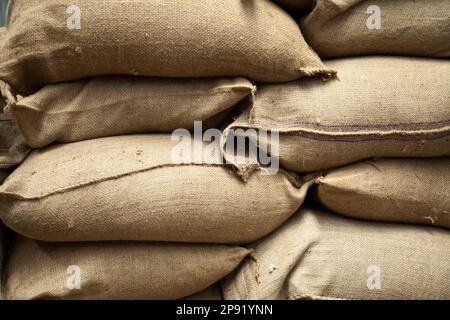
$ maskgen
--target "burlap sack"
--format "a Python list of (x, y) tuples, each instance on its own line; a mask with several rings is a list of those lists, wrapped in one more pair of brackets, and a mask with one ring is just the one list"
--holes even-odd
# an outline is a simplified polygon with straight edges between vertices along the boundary
[[(12, 242), (6, 267), (6, 299), (139, 299), (177, 299), (205, 289), (232, 271), (248, 253), (248, 249), (231, 246), (182, 244), (145, 242), (79, 243), (44, 243), (18, 236)], [(79, 271), (80, 289), (77, 289), (76, 282), (77, 271)]]
[(21, 163), (26, 157), (30, 151), (29, 146), (25, 142), (24, 138), (18, 129), (15, 123), (11, 118), (10, 114), (2, 112), (2, 108), (0, 105), (0, 170), (12, 167)]
[[(117, 74), (170, 77), (195, 77), (240, 76), (259, 81), (276, 82), (293, 80), (306, 75), (330, 74), (330, 70), (326, 68), (304, 40), (297, 24), (287, 13), (269, 0), (248, 1), (234, 0), (221, 1), (211, 0), (180, 1), (140, 0), (128, 2), (125, 6), (123, 1), (104, 1), (78, 0), (75, 8), (72, 0), (13, 0), (9, 6), (6, 33), (1, 44), (2, 52), (0, 59), (0, 78), (10, 83), (18, 93), (25, 94), (45, 84), (78, 79), (89, 76)], [(80, 11), (80, 30), (76, 23), (71, 24), (74, 15), (66, 11), (76, 12), (78, 7)]]
[(223, 300), (220, 282), (215, 284), (202, 291), (185, 298), (183, 299), (186, 300)]
[(450, 232), (444, 229), (420, 226), (367, 222), (349, 219), (317, 210), (303, 209), (277, 231), (255, 245), (256, 249), (251, 258), (247, 258), (240, 268), (224, 280), (224, 299), (450, 299)]
[[(391, 54), (436, 57), (450, 57), (450, 2), (446, 0), (398, 0), (394, 1), (390, 0), (317, 0), (313, 11), (300, 21), (300, 26), (306, 40), (320, 56), (329, 58), (359, 55), (382, 54)], [(373, 19), (379, 15), (380, 26), (376, 26)]]
[(243, 78), (199, 79), (165, 79), (121, 76), (123, 77), (99, 77), (86, 80), (50, 85), (46, 86), (35, 94), (9, 104), (10, 109), (21, 131), (29, 145), (36, 148), (43, 147), (53, 142), (71, 142), (101, 137), (144, 132), (170, 132), (179, 128), (193, 129), (195, 121), (204, 121), (203, 128), (218, 125), (238, 102), (253, 91), (254, 87), (251, 82)]
[(321, 178), (316, 180), (318, 184), (317, 193), (319, 199), (325, 206), (334, 211), (349, 216), (373, 220), (428, 224), (450, 228), (450, 158), (440, 158), (438, 159), (386, 160), (366, 161), (338, 169), (326, 174)]
[[(276, 85), (265, 85), (258, 87), (255, 102), (250, 114), (244, 112), (228, 129), (245, 128), (254, 128), (280, 131), (279, 151), (273, 148), (273, 154), (280, 157), (280, 163), (287, 169), (302, 172), (312, 172), (330, 168), (373, 157), (433, 157), (450, 155), (450, 91), (447, 86), (450, 81), (450, 61), (433, 59), (397, 57), (365, 57), (329, 61), (329, 65), (339, 70), (339, 80), (324, 82), (320, 80), (304, 80)], [(260, 147), (265, 147), (263, 140)]]
[(219, 159), (208, 153), (204, 145), (203, 160), (193, 157), (180, 164), (174, 163), (174, 151), (179, 146), (178, 141), (171, 141), (170, 135), (135, 135), (103, 138), (68, 144), (61, 144), (34, 151), (20, 167), (14, 171), (0, 188), (0, 214), (5, 224), (19, 233), (34, 239), (48, 241), (145, 240), (220, 243), (242, 243), (256, 240), (271, 232), (291, 216), (303, 202), (307, 189), (315, 182), (282, 170), (274, 175), (257, 174), (246, 183), (242, 182), (227, 165), (222, 164)]

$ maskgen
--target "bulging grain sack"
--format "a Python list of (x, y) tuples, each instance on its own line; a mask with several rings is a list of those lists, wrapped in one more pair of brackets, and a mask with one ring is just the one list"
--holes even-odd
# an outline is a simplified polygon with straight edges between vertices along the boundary
[(389, 160), (383, 159), (358, 163), (334, 170), (316, 180), (318, 184), (317, 193), (319, 199), (325, 206), (334, 211), (352, 217), (372, 220), (427, 224), (450, 228), (450, 158), (439, 158), (437, 159), (393, 159)]
[(79, 0), (76, 4), (67, 0), (14, 0), (9, 6), (6, 32), (1, 43), (0, 78), (9, 83), (20, 94), (30, 93), (44, 84), (78, 79), (90, 76), (113, 74), (170, 77), (196, 77), (241, 76), (254, 80), (272, 82), (293, 80), (306, 75), (325, 74), (333, 73), (323, 65), (318, 57), (304, 41), (297, 23), (285, 12), (269, 0), (248, 1), (234, 0), (218, 1), (212, 0), (179, 1), (141, 0), (129, 2), (125, 6), (122, 1), (105, 1)]
[(15, 123), (12, 119), (10, 114), (1, 111), (2, 107), (0, 105), (0, 170), (12, 167), (17, 165), (21, 163), (26, 157), (30, 151), (30, 147), (26, 144), (24, 138), (18, 129)]
[(330, 58), (359, 55), (382, 54), (391, 54), (433, 57), (450, 57), (450, 2), (446, 0), (411, 0), (380, 0), (376, 1), (364, 0), (317, 0), (311, 13), (301, 20), (300, 25), (306, 40), (320, 56)]
[(121, 76), (94, 77), (87, 80), (49, 85), (32, 95), (13, 102), (8, 106), (28, 144), (35, 148), (43, 147), (53, 142), (70, 142), (102, 137), (134, 133), (157, 132), (170, 132), (179, 128), (194, 129), (194, 121), (202, 121), (204, 129), (221, 124), (225, 117), (238, 102), (253, 91), (254, 87), (251, 82), (243, 78), (193, 79), (165, 79)]
[(115, 299), (123, 300), (140, 299), (176, 299), (184, 297), (204, 289), (211, 285), (232, 271), (248, 253), (248, 249), (232, 246), (182, 244), (143, 242), (119, 242), (49, 243), (39, 242), (16, 235), (11, 243), (8, 260), (5, 268), (6, 276), (6, 296), (8, 300), (25, 299)]
[(277, 231), (254, 245), (255, 249), (251, 259), (247, 258), (238, 270), (225, 279), (224, 285), (224, 299), (405, 299), (450, 299), (450, 232), (444, 229), (421, 226), (367, 222), (349, 219), (315, 209), (302, 209)]
[[(279, 146), (272, 151), (280, 160), (281, 165), (290, 170), (302, 172), (312, 172), (336, 167), (360, 160), (375, 157), (433, 157), (450, 155), (450, 91), (447, 86), (450, 81), (450, 61), (433, 59), (397, 57), (365, 57), (329, 61), (330, 66), (339, 70), (339, 81), (303, 80), (276, 85), (263, 85), (259, 87), (254, 104), (250, 106), (251, 111), (244, 112), (228, 129), (245, 128), (255, 128), (280, 132)], [(261, 146), (266, 147), (261, 140)]]
[(198, 143), (191, 148), (193, 156), (186, 158), (180, 163), (176, 157), (187, 141), (190, 147), (193, 140), (171, 141), (171, 135), (134, 135), (102, 138), (67, 144), (58, 144), (34, 151), (21, 166), (14, 171), (0, 188), (0, 215), (5, 224), (17, 232), (34, 239), (46, 241), (145, 240), (220, 243), (242, 243), (254, 241), (269, 233), (286, 221), (302, 204), (307, 190), (314, 182), (315, 177), (310, 179), (282, 170), (273, 175), (256, 174), (246, 184), (234, 174), (232, 169), (206, 148), (211, 144), (199, 145), (204, 149), (198, 152)]

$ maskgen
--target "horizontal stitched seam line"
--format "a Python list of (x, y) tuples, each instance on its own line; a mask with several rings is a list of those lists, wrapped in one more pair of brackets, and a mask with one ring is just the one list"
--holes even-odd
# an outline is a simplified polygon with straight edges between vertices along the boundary
[(0, 192), (0, 197), (3, 196), (8, 197), (13, 199), (26, 200), (37, 200), (53, 195), (75, 190), (87, 186), (97, 184), (118, 179), (136, 174), (147, 172), (157, 169), (162, 168), (178, 167), (193, 166), (218, 167), (227, 167), (223, 164), (210, 164), (204, 163), (202, 164), (191, 163), (187, 164), (166, 164), (153, 166), (120, 174), (86, 182), (58, 189), (42, 194), (38, 196), (25, 197), (16, 193)]
[(417, 128), (421, 126), (428, 125), (433, 125), (450, 124), (450, 119), (440, 121), (422, 122), (400, 123), (388, 124), (366, 125), (331, 125), (319, 124), (311, 122), (295, 121), (290, 121), (285, 123), (281, 122), (274, 121), (262, 119), (255, 119), (250, 121), (250, 124), (261, 125), (273, 125), (281, 127), (291, 127), (303, 125), (308, 126), (312, 128), (322, 128), (320, 127), (329, 128), (339, 128), (360, 129), (371, 128), (375, 129), (380, 128), (396, 128), (400, 127), (411, 128)]
[[(412, 132), (404, 131), (378, 132), (333, 132), (320, 131), (309, 129), (300, 129), (292, 130), (294, 129), (279, 130), (281, 135), (289, 136), (293, 136), (297, 135), (309, 139), (323, 141), (337, 141), (350, 142), (396, 140), (401, 141), (432, 140), (436, 140), (450, 136), (450, 127), (442, 127), (444, 128), (431, 129)], [(270, 131), (275, 129), (269, 128), (261, 127), (243, 122), (241, 123), (238, 122), (231, 125), (228, 129), (247, 128), (258, 130), (266, 130)], [(428, 137), (425, 135), (433, 135)]]
[[(57, 114), (77, 113), (81, 113), (93, 110), (99, 110), (97, 109), (107, 108), (121, 104), (127, 102), (145, 100), (151, 99), (157, 97), (169, 97), (184, 96), (186, 95), (178, 95), (174, 94), (174, 95), (155, 96), (137, 97), (130, 99), (125, 99), (111, 104), (107, 104), (101, 105), (97, 107), (80, 110), (67, 110), (56, 112), (50, 112), (43, 110), (41, 110), (44, 105), (42, 102), (28, 102), (27, 105), (23, 104), (19, 102), (14, 106), (28, 109), (33, 108), (29, 111), (33, 111), (41, 113), (52, 114), (52, 115)], [(232, 92), (234, 90), (225, 90), (221, 91), (217, 91), (207, 96), (210, 97), (214, 94), (215, 95)], [(186, 96), (191, 96), (206, 97), (206, 95), (196, 94), (190, 94)], [(249, 95), (251, 91), (251, 88), (249, 88)], [(38, 109), (34, 109), (37, 107)]]
[(393, 134), (387, 135), (373, 135), (368, 134), (363, 137), (359, 137), (354, 135), (342, 136), (325, 135), (321, 134), (305, 132), (299, 132), (290, 134), (288, 133), (283, 133), (287, 136), (293, 136), (297, 135), (304, 138), (312, 140), (323, 141), (328, 141), (333, 142), (337, 141), (342, 142), (347, 142), (351, 143), (377, 141), (384, 141), (388, 140), (397, 141), (430, 141), (442, 139), (450, 136), (450, 130), (449, 132), (435, 133), (436, 135), (429, 137), (423, 136), (427, 133), (420, 133), (422, 136), (417, 137), (417, 132), (415, 137), (414, 134), (402, 135), (397, 135)]
[[(221, 167), (225, 169), (232, 171), (230, 166), (226, 164), (213, 164), (203, 163), (199, 164), (193, 163), (187, 164), (168, 164), (158, 165), (146, 168), (117, 175), (96, 180), (88, 181), (88, 182), (63, 188), (45, 193), (38, 196), (25, 197), (15, 193), (0, 192), (0, 197), (4, 196), (13, 199), (26, 200), (24, 201), (33, 200), (37, 200), (57, 194), (75, 190), (80, 188), (86, 186), (97, 184), (103, 182), (115, 180), (124, 177), (132, 175), (150, 171), (162, 168), (181, 167), (195, 166), (214, 167)], [(291, 179), (293, 179), (285, 169), (281, 168), (277, 171), (284, 175), (289, 182), (295, 187), (299, 190), (306, 182), (301, 183), (303, 184), (297, 185), (299, 184)], [(236, 177), (237, 181), (242, 181), (237, 176)]]

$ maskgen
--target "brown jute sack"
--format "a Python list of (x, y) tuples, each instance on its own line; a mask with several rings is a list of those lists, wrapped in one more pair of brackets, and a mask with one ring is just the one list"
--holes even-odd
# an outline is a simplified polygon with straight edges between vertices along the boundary
[(171, 141), (170, 135), (156, 134), (111, 137), (66, 144), (58, 144), (34, 151), (20, 167), (14, 171), (0, 188), (0, 215), (5, 224), (19, 233), (34, 239), (46, 241), (145, 240), (220, 243), (241, 243), (254, 241), (271, 232), (289, 218), (303, 202), (307, 190), (313, 183), (314, 178), (303, 178), (283, 170), (274, 175), (256, 174), (246, 184), (237, 177), (229, 166), (224, 164), (203, 146), (203, 159), (198, 159), (197, 144), (193, 147), (194, 156), (177, 165), (173, 155), (178, 153), (180, 145), (178, 141)]
[(251, 258), (247, 258), (237, 271), (224, 280), (224, 299), (415, 299), (450, 299), (450, 232), (444, 229), (403, 224), (392, 224), (360, 221), (346, 218), (314, 209), (302, 209), (277, 231), (254, 245), (255, 249)]
[(53, 142), (70, 142), (102, 137), (134, 133), (157, 132), (170, 132), (179, 128), (194, 129), (194, 121), (203, 121), (203, 128), (218, 125), (236, 104), (255, 89), (251, 82), (243, 78), (195, 79), (167, 79), (121, 76), (94, 77), (87, 80), (49, 85), (32, 95), (11, 103), (8, 106), (15, 118), (19, 128), (30, 146), (37, 148), (43, 147)]
[(352, 217), (372, 220), (427, 224), (450, 228), (450, 158), (439, 158), (435, 159), (395, 159), (389, 160), (383, 159), (363, 162), (347, 166), (330, 172), (315, 181), (318, 183), (317, 194), (319, 199), (325, 206), (334, 211)]
[(26, 157), (30, 151), (29, 146), (25, 142), (24, 138), (18, 129), (14, 121), (9, 113), (2, 112), (2, 108), (0, 105), (0, 170), (12, 167), (21, 163)]
[[(450, 2), (446, 0), (398, 0), (394, 1), (390, 0), (365, 1), (359, 0), (317, 0), (313, 11), (300, 21), (301, 29), (307, 41), (320, 56), (330, 58), (359, 55), (382, 54), (391, 54), (434, 57), (450, 57)], [(379, 25), (374, 24), (379, 17)]]
[[(78, 0), (76, 4), (68, 0), (13, 0), (8, 8), (7, 31), (1, 44), (2, 52), (0, 59), (0, 78), (11, 84), (18, 93), (26, 94), (45, 84), (78, 79), (89, 76), (117, 74), (170, 77), (196, 77), (241, 76), (254, 80), (272, 82), (293, 80), (306, 75), (331, 74), (304, 40), (297, 23), (283, 10), (269, 0), (248, 1), (234, 0), (219, 1), (211, 0), (178, 1), (140, 0), (124, 2), (119, 0), (107, 1)], [(78, 7), (80, 11), (80, 28), (75, 24)]]
[[(301, 172), (312, 172), (330, 168), (373, 157), (433, 157), (450, 155), (450, 91), (448, 87), (450, 80), (450, 61), (433, 59), (398, 57), (365, 57), (329, 61), (329, 65), (339, 70), (339, 80), (325, 82), (311, 79), (273, 85), (263, 85), (259, 87), (253, 107), (250, 111), (243, 113), (229, 128), (258, 128), (280, 132), (279, 151), (272, 147), (274, 155), (278, 155), (283, 166), (288, 169)], [(264, 148), (264, 140), (260, 144)]]
[[(6, 286), (5, 290), (7, 299), (127, 299), (177, 299), (205, 289), (232, 271), (248, 253), (248, 249), (232, 246), (181, 244), (145, 242), (121, 242), (47, 243), (35, 241), (21, 236), (15, 236), (9, 249), (8, 260), (5, 269)], [(76, 283), (78, 271), (80, 276), (79, 290)]]

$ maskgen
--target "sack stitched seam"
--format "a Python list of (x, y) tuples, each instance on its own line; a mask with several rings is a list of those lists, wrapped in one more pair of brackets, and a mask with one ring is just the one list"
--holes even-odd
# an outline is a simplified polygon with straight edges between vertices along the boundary
[[(139, 170), (135, 170), (98, 179), (93, 180), (64, 187), (43, 193), (39, 195), (29, 196), (23, 196), (18, 193), (6, 192), (0, 192), (0, 198), (2, 197), (27, 201), (39, 200), (48, 197), (58, 194), (69, 192), (88, 186), (119, 179), (136, 174), (153, 171), (157, 169), (195, 166), (204, 167), (219, 167), (226, 169), (232, 174), (234, 174), (231, 166), (226, 164), (210, 163), (190, 163), (184, 164), (165, 164), (157, 165), (145, 168)], [(288, 180), (291, 185), (297, 189), (301, 189), (302, 184), (294, 180), (284, 169), (280, 168), (278, 172), (282, 174)], [(248, 181), (243, 181), (236, 176), (236, 180), (246, 184)]]
[[(209, 95), (197, 93), (179, 94), (163, 95), (159, 95), (136, 97), (129, 99), (120, 100), (120, 101), (109, 104), (105, 104), (100, 106), (81, 110), (65, 110), (57, 112), (50, 112), (46, 110), (41, 109), (45, 109), (45, 105), (42, 101), (34, 102), (26, 102), (26, 104), (19, 102), (13, 105), (13, 107), (26, 109), (28, 111), (39, 113), (44, 113), (50, 115), (69, 114), (73, 114), (81, 113), (107, 108), (111, 108), (118, 105), (126, 103), (131, 103), (142, 100), (146, 100), (153, 99), (156, 97), (180, 97), (184, 96), (195, 97), (210, 97), (226, 93), (230, 93), (234, 91), (234, 89), (223, 89), (225, 90), (216, 91)], [(252, 88), (248, 87), (250, 95)], [(247, 89), (244, 86), (243, 89)]]
[(207, 164), (205, 163), (201, 164), (191, 163), (186, 164), (167, 164), (157, 165), (137, 170), (129, 171), (128, 172), (105, 177), (100, 179), (96, 179), (92, 180), (82, 183), (75, 184), (50, 191), (38, 195), (26, 197), (18, 193), (4, 192), (0, 192), (0, 198), (1, 196), (13, 199), (17, 199), (26, 201), (31, 200), (38, 200), (57, 194), (61, 194), (67, 192), (73, 191), (83, 187), (102, 183), (103, 182), (112, 181), (118, 179), (136, 174), (147, 172), (158, 169), (162, 168), (179, 167), (196, 166), (215, 167), (221, 167), (226, 168), (226, 166), (222, 164)]
[[(318, 124), (313, 122), (295, 121), (289, 121), (285, 123), (276, 121), (272, 121), (267, 119), (250, 119), (250, 125), (267, 125), (274, 126), (274, 129), (286, 127), (298, 127), (299, 130), (305, 129), (322, 128), (339, 129), (343, 128), (354, 129), (382, 129), (386, 128), (389, 129), (398, 128), (415, 129), (419, 130), (421, 126), (445, 125), (444, 128), (450, 125), (450, 119), (443, 120), (439, 121), (421, 122), (397, 123), (387, 124), (365, 125), (357, 125), (353, 124), (349, 125), (332, 125)], [(303, 128), (300, 126), (305, 126), (310, 128)]]
[(404, 141), (436, 140), (450, 136), (450, 126), (446, 127), (432, 129), (411, 131), (404, 131), (396, 130), (381, 132), (328, 132), (308, 129), (286, 130), (279, 130), (271, 128), (266, 128), (250, 124), (242, 123), (235, 123), (230, 126), (230, 129), (235, 128), (242, 128), (265, 129), (271, 131), (279, 131), (282, 135), (289, 136), (297, 135), (308, 139), (322, 141), (358, 142), (391, 140)]

